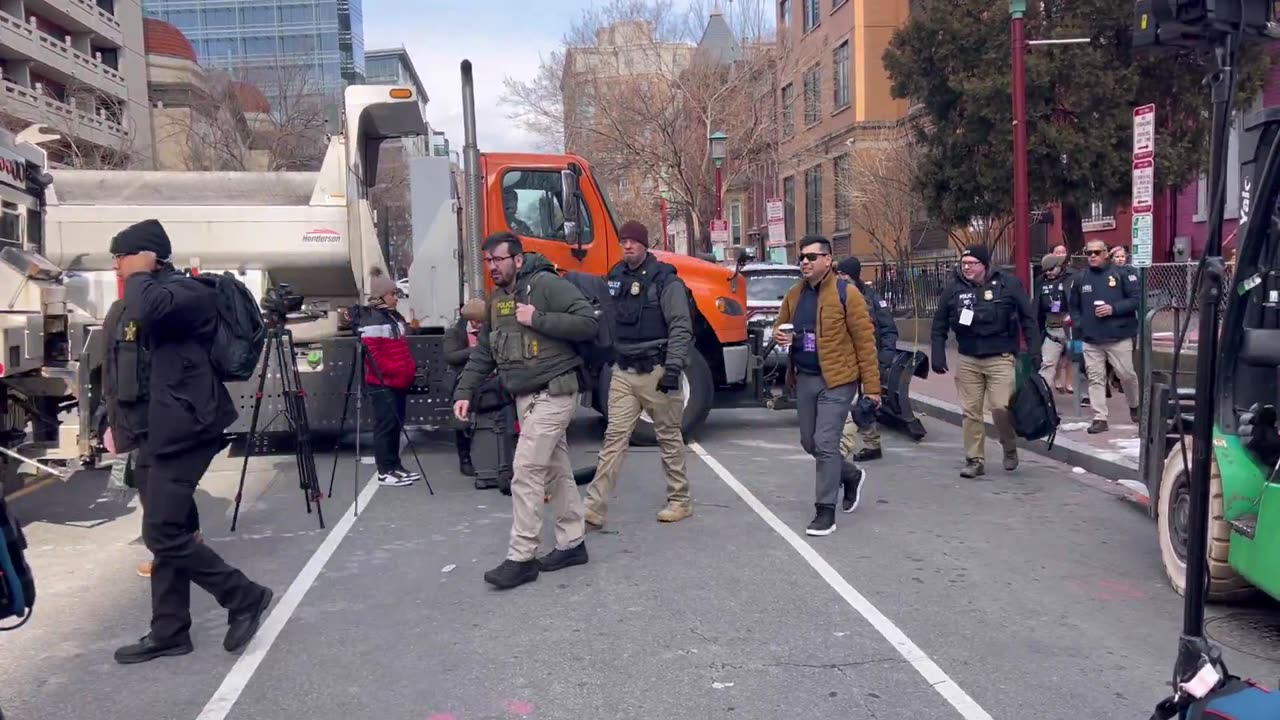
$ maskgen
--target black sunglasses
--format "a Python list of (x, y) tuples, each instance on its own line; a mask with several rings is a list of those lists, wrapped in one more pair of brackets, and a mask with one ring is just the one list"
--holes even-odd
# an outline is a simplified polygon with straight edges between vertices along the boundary
[(1108, 251), (1104, 250), (1086, 250), (1086, 254), (1091, 256), (1104, 255), (1108, 254)]
[(829, 253), (814, 253), (804, 253), (800, 255), (801, 260), (806, 261), (811, 263), (816, 261), (820, 258), (829, 256)]

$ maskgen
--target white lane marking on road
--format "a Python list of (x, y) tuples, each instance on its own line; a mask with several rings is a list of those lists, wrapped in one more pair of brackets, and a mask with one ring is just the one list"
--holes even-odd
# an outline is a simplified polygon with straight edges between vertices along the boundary
[(687, 444), (744, 502), (799, 553), (808, 563), (848, 604), (871, 624), (923, 678), (967, 720), (993, 720), (991, 716), (890, 620), (843, 578), (839, 573), (793, 530), (788, 527), (748, 489), (697, 442)]
[[(198, 716), (196, 720), (224, 720), (238, 699), (284, 627), (326, 564), (354, 524), (356, 517), (352, 506), (332, 529), (289, 587), (231, 669), (220, 686)], [(371, 479), (359, 496), (359, 506), (363, 512), (380, 484)]]

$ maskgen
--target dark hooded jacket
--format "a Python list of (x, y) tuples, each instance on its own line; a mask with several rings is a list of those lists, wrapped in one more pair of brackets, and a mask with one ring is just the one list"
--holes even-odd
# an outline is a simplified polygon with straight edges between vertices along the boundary
[(1038, 353), (1040, 348), (1038, 323), (1026, 291), (1018, 278), (989, 265), (983, 284), (975, 284), (966, 279), (957, 266), (953, 278), (940, 297), (932, 325), (932, 351), (935, 357), (945, 357), (945, 344), (949, 333), (954, 331), (960, 354), (980, 358), (1019, 353), (1019, 334), (1023, 336), (1031, 353)]
[[(598, 329), (594, 309), (591, 304), (574, 285), (557, 274), (553, 265), (539, 253), (525, 252), (523, 266), (510, 287), (494, 289), (487, 302), (486, 315), (488, 320), (462, 371), (454, 393), (454, 400), (470, 400), (476, 387), (496, 369), (505, 388), (513, 395), (526, 395), (546, 390), (553, 395), (576, 394), (579, 390), (577, 372), (582, 363), (573, 343), (594, 339)], [(535, 310), (530, 328), (520, 324), (516, 319), (516, 307), (520, 303), (533, 305)]]

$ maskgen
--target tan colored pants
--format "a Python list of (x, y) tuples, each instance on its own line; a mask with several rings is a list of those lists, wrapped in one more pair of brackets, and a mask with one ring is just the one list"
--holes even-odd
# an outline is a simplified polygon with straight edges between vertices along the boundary
[(683, 390), (673, 390), (665, 394), (656, 388), (665, 370), (661, 366), (646, 375), (622, 369), (615, 365), (611, 375), (608, 403), (608, 424), (600, 452), (595, 478), (588, 489), (587, 507), (604, 518), (607, 513), (608, 501), (616, 482), (629, 441), (641, 412), (647, 412), (653, 420), (667, 484), (667, 499), (670, 504), (687, 506), (690, 502), (689, 487), (685, 462), (685, 447), (681, 429), (683, 409)]
[(846, 420), (842, 430), (840, 445), (840, 453), (842, 457), (847, 457), (853, 452), (857, 445), (856, 438), (861, 437), (863, 448), (874, 449), (881, 449), (881, 443), (878, 423), (874, 423), (865, 429), (859, 429), (850, 416)]
[(1015, 357), (1007, 353), (997, 356), (978, 358), (960, 355), (955, 380), (959, 400), (963, 413), (962, 432), (966, 455), (966, 459), (985, 459), (985, 433), (984, 408), (991, 413), (1002, 449), (1007, 453), (1016, 450), (1016, 437), (1011, 424), (1008, 411), (1016, 380)]
[(534, 559), (541, 538), (545, 498), (549, 495), (556, 518), (555, 534), (557, 549), (569, 549), (581, 544), (585, 531), (582, 501), (574, 479), (567, 447), (566, 431), (576, 411), (576, 395), (553, 396), (542, 390), (536, 394), (516, 396), (516, 403), (520, 426), (520, 434), (514, 455), (512, 488), (513, 518), (508, 559), (522, 562)]
[(1140, 390), (1133, 362), (1133, 340), (1126, 339), (1112, 343), (1085, 343), (1083, 351), (1086, 371), (1089, 381), (1089, 397), (1095, 420), (1107, 421), (1109, 413), (1106, 392), (1108, 378), (1107, 369), (1108, 363), (1120, 382), (1127, 402), (1130, 408), (1137, 408), (1140, 403)]
[(1041, 350), (1042, 362), (1038, 372), (1052, 390), (1056, 386), (1056, 375), (1058, 371), (1058, 365), (1062, 357), (1066, 352), (1067, 337), (1064, 328), (1046, 328), (1046, 336), (1043, 341)]

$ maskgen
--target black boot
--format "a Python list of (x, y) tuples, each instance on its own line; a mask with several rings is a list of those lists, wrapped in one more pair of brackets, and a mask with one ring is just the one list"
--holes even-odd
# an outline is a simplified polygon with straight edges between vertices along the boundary
[(494, 569), (487, 571), (484, 575), (484, 580), (490, 584), (500, 589), (510, 589), (529, 582), (536, 581), (539, 573), (539, 565), (536, 559), (521, 562), (507, 559)]
[(124, 664), (133, 664), (145, 662), (161, 657), (185, 655), (193, 652), (193, 646), (188, 633), (183, 635), (163, 641), (157, 641), (149, 634), (136, 643), (119, 648), (114, 652), (114, 658), (117, 663)]
[(224, 649), (228, 652), (236, 652), (244, 648), (257, 632), (274, 596), (273, 591), (266, 587), (262, 587), (260, 596), (257, 602), (248, 609), (229, 614), (229, 626), (224, 638)]
[(588, 556), (585, 541), (574, 547), (566, 550), (555, 549), (537, 560), (541, 572), (550, 572), (569, 567), (588, 563)]
[(841, 477), (844, 492), (842, 502), (842, 510), (846, 513), (852, 513), (859, 505), (863, 486), (867, 472), (851, 462), (845, 461), (842, 465)]
[(470, 457), (464, 457), (460, 459), (460, 473), (465, 477), (474, 477), (476, 473)]

